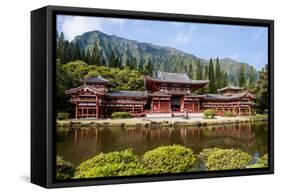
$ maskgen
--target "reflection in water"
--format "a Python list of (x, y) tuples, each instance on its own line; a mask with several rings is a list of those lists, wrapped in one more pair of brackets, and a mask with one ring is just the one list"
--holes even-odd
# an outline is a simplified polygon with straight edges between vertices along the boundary
[(91, 127), (63, 133), (59, 133), (57, 136), (57, 154), (63, 156), (65, 160), (77, 164), (101, 152), (107, 153), (106, 152), (123, 150), (128, 148), (132, 148), (136, 154), (140, 155), (147, 151), (159, 146), (168, 145), (179, 144), (193, 149), (195, 153), (199, 153), (202, 149), (211, 147), (228, 148), (233, 148), (240, 149), (252, 155), (258, 156), (267, 153), (268, 147), (268, 124), (265, 122), (259, 122), (257, 123), (230, 124), (202, 127), (193, 126), (195, 127), (157, 128), (153, 129), (143, 128), (95, 128)]

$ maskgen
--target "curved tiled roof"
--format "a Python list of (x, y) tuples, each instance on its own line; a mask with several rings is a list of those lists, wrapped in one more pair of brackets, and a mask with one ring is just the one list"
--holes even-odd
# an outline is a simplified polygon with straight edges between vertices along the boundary
[(79, 86), (75, 88), (70, 89), (65, 91), (65, 94), (72, 94), (85, 89), (85, 88), (89, 90), (90, 91), (95, 92), (93, 93), (98, 93), (102, 95), (106, 93), (106, 90), (102, 88), (99, 88), (93, 87), (89, 85), (82, 85), (80, 86)]
[(204, 96), (204, 100), (208, 100), (210, 101), (215, 100), (213, 101), (218, 100), (223, 100), (228, 101), (237, 100), (242, 98), (248, 95), (250, 95), (253, 99), (253, 97), (250, 93), (246, 92), (244, 92), (240, 93), (234, 94), (230, 96), (227, 96), (219, 94), (207, 94)]
[(147, 92), (143, 91), (108, 91), (107, 94), (107, 96), (114, 97), (141, 97), (143, 98), (147, 97)]
[(209, 80), (193, 80), (189, 78), (187, 74), (181, 73), (174, 73), (158, 71), (156, 75), (157, 76), (151, 77), (146, 77), (146, 79), (155, 81), (160, 82), (169, 82), (176, 83), (191, 84), (205, 84), (209, 83)]
[(96, 76), (94, 77), (86, 78), (81, 80), (82, 82), (87, 83), (93, 84), (97, 83), (100, 84), (104, 84), (109, 83), (109, 80), (106, 79), (101, 76)]
[(238, 91), (245, 89), (244, 88), (233, 86), (226, 86), (226, 87), (218, 89), (218, 92), (221, 92), (229, 90)]

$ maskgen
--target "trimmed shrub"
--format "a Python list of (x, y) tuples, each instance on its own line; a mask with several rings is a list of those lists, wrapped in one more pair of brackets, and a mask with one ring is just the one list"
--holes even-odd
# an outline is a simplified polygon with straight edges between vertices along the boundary
[(268, 154), (263, 155), (261, 158), (258, 158), (257, 163), (251, 164), (246, 167), (249, 168), (264, 168), (268, 167)]
[(132, 114), (128, 112), (116, 112), (112, 113), (111, 117), (114, 118), (131, 118), (132, 116)]
[(203, 161), (206, 163), (208, 159), (208, 158), (212, 153), (216, 151), (221, 150), (220, 148), (205, 148), (207, 149), (203, 149), (199, 154), (198, 157)]
[(76, 169), (75, 176), (74, 178), (87, 178), (98, 177), (121, 176), (139, 175), (147, 173), (146, 172), (146, 170), (145, 170), (140, 162), (138, 157), (129, 149), (122, 151), (118, 152), (118, 151), (106, 153), (107, 154), (101, 153), (96, 156), (81, 163)]
[(65, 120), (70, 118), (70, 114), (66, 112), (61, 112), (57, 113), (57, 119), (60, 120)]
[(235, 117), (236, 115), (237, 114), (231, 111), (226, 111), (228, 112), (224, 112), (224, 117)]
[(56, 178), (59, 180), (69, 179), (73, 177), (75, 168), (74, 169), (74, 165), (69, 162), (63, 160), (63, 158), (61, 156), (57, 156), (56, 159)]
[(215, 114), (215, 110), (211, 109), (206, 109), (203, 113), (206, 118), (214, 118)]
[(186, 172), (192, 168), (196, 161), (196, 157), (191, 149), (178, 145), (174, 145), (172, 146), (162, 146), (150, 151), (146, 152), (143, 156), (143, 162), (145, 166), (149, 171), (150, 174), (165, 173), (173, 173)]
[(263, 155), (259, 160), (258, 163), (262, 165), (264, 167), (268, 167), (268, 154)]
[(230, 149), (220, 149), (216, 148), (212, 150), (208, 150), (208, 152), (205, 151), (205, 159), (208, 158), (205, 161), (205, 164), (208, 170), (219, 170), (238, 169), (242, 169), (246, 168), (249, 164), (251, 160), (251, 156), (248, 154), (240, 150)]

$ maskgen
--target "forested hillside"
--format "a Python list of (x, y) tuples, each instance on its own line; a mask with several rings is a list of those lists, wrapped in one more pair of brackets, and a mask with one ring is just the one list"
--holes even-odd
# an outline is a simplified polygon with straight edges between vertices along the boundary
[[(84, 33), (82, 36), (77, 36), (74, 40), (70, 42), (64, 39), (63, 33), (57, 35), (57, 46), (56, 50), (57, 58), (57, 82), (58, 108), (62, 110), (66, 108), (67, 101), (64, 93), (65, 90), (79, 85), (82, 78), (100, 75), (110, 80), (112, 89), (125, 90), (144, 90), (143, 82), (143, 78), (146, 74), (151, 76), (158, 70), (169, 72), (187, 73), (191, 79), (202, 80), (200, 79), (210, 80), (210, 84), (206, 87), (198, 91), (198, 93), (217, 93), (217, 89), (230, 85), (235, 85), (248, 88), (256, 93), (263, 91), (263, 98), (268, 89), (264, 89), (266, 67), (261, 72), (257, 72), (254, 67), (244, 63), (240, 63), (228, 58), (220, 59), (219, 58), (206, 60), (197, 57), (191, 54), (187, 54), (174, 48), (156, 46), (149, 43), (143, 43), (118, 37), (114, 35), (110, 36), (98, 31)], [(264, 76), (259, 79), (259, 75)], [(264, 90), (258, 90), (259, 87)], [(258, 88), (257, 84), (261, 84)]]

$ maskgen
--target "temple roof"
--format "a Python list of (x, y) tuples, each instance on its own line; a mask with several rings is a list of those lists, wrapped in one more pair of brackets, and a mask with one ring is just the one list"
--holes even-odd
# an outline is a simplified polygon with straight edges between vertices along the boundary
[(156, 75), (157, 76), (151, 77), (145, 77), (148, 79), (159, 82), (163, 82), (178, 83), (199, 84), (205, 84), (209, 83), (209, 80), (193, 80), (189, 78), (187, 74), (181, 73), (174, 73), (158, 71)]
[(158, 97), (159, 96), (164, 97), (168, 97), (172, 96), (165, 91), (156, 91), (152, 93), (148, 93), (149, 96), (157, 96)]
[(75, 88), (72, 88), (68, 90), (65, 91), (65, 94), (72, 94), (82, 91), (90, 91), (94, 93), (97, 93), (103, 95), (105, 94), (107, 90), (103, 88), (97, 88), (90, 85), (82, 85)]
[(231, 91), (240, 91), (244, 89), (244, 88), (233, 86), (226, 86), (226, 87), (218, 89), (218, 92)]
[(107, 94), (107, 96), (114, 97), (132, 97), (143, 98), (147, 97), (147, 93), (144, 91), (108, 91)]
[(234, 94), (230, 96), (227, 96), (219, 94), (206, 94), (204, 97), (205, 100), (209, 100), (210, 101), (215, 100), (213, 101), (220, 100), (231, 101), (233, 100), (240, 99), (244, 97), (248, 97), (248, 96), (252, 98), (255, 98), (251, 93), (247, 92), (242, 92), (240, 93)]
[(190, 79), (187, 74), (174, 73), (164, 72), (158, 71), (156, 77), (154, 78), (165, 80), (174, 81), (189, 82), (190, 80)]
[(81, 80), (82, 82), (92, 84), (105, 84), (109, 83), (109, 80), (106, 79), (101, 76), (97, 76), (93, 77), (87, 78)]

